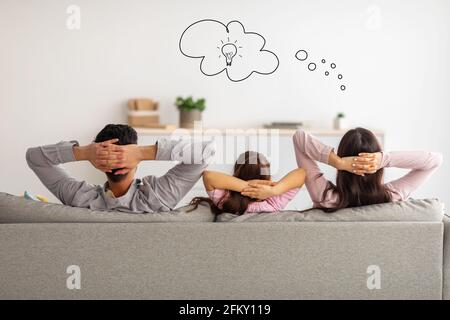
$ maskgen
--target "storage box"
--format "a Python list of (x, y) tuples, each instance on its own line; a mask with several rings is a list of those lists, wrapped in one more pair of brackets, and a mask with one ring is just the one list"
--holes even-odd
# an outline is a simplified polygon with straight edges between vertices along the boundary
[(130, 114), (129, 112), (128, 117), (128, 123), (130, 126), (137, 127), (154, 127), (159, 124), (159, 115), (142, 115)]
[(130, 99), (128, 103), (128, 109), (131, 110), (158, 110), (159, 104), (151, 99), (140, 98), (138, 99)]
[(140, 99), (130, 99), (128, 102), (128, 125), (135, 127), (154, 127), (159, 125), (159, 109), (158, 111), (159, 104), (151, 99), (138, 98)]

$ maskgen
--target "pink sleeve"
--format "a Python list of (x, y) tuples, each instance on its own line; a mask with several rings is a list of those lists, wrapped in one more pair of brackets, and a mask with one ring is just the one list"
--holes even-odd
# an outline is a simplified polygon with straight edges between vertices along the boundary
[(418, 188), (421, 184), (425, 182), (430, 175), (443, 163), (442, 155), (438, 153), (419, 151), (410, 151), (402, 152), (396, 151), (398, 152), (383, 152), (381, 167), (394, 167), (398, 168), (411, 169), (406, 175), (396, 180), (387, 183), (388, 188), (393, 192), (394, 200), (405, 200), (409, 198), (412, 192)]
[[(246, 212), (249, 213), (272, 212), (283, 210), (289, 202), (289, 201), (293, 199), (299, 190), (299, 188), (295, 188), (288, 191), (280, 195), (269, 198), (263, 201), (257, 201), (250, 203)], [(206, 192), (215, 205), (217, 206), (223, 197), (226, 191), (221, 189), (215, 189)]]
[(332, 152), (333, 148), (324, 144), (320, 141), (300, 128), (293, 136), (293, 140), (296, 158), (298, 166), (305, 169), (306, 173), (305, 185), (314, 204), (316, 206), (322, 202), (323, 194), (328, 184), (328, 180), (324, 176), (317, 164), (316, 161), (328, 164), (329, 154)]
[(226, 192), (225, 190), (219, 189), (214, 189), (210, 191), (206, 191), (209, 197), (213, 202), (217, 207), (219, 203), (223, 197)]
[(252, 202), (248, 207), (246, 213), (274, 212), (282, 210), (286, 207), (289, 201), (293, 199), (299, 190), (299, 188), (295, 188), (288, 191), (278, 196), (270, 197), (265, 200)]
[(250, 203), (245, 213), (254, 213), (269, 212), (273, 212), (278, 211), (267, 202), (267, 199), (263, 201), (257, 201)]
[(277, 211), (283, 210), (287, 205), (296, 195), (300, 189), (299, 188), (295, 188), (288, 191), (280, 195), (268, 198), (266, 201), (269, 205)]

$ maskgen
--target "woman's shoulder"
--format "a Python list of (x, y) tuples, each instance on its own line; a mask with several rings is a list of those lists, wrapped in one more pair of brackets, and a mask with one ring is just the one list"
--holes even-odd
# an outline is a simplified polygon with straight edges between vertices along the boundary
[(392, 202), (393, 201), (400, 201), (407, 200), (407, 197), (402, 194), (401, 190), (399, 190), (393, 185), (389, 182), (384, 185), (389, 194), (390, 194)]
[(333, 208), (338, 204), (339, 200), (339, 196), (337, 192), (332, 188), (327, 188), (322, 195), (322, 198), (318, 201), (313, 201), (313, 207), (318, 208), (316, 207)]

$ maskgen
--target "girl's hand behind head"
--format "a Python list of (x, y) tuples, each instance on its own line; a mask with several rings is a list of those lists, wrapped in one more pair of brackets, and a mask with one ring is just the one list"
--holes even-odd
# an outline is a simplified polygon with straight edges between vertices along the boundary
[(244, 196), (251, 197), (249, 198), (260, 200), (264, 200), (273, 196), (277, 194), (274, 188), (276, 186), (269, 184), (257, 182), (251, 182), (253, 183), (249, 183), (249, 186), (243, 189), (241, 193)]

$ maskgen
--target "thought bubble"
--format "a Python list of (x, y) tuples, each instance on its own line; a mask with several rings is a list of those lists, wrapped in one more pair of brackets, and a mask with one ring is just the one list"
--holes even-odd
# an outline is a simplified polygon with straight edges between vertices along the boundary
[[(320, 60), (321, 64), (317, 64), (314, 62), (309, 62), (305, 60), (309, 59), (309, 54), (305, 49), (301, 49), (296, 52), (295, 56), (297, 60), (301, 61), (306, 61), (308, 71), (313, 71), (323, 69), (324, 66), (327, 61), (327, 59), (323, 58)], [(332, 62), (329, 66), (330, 66), (331, 70), (327, 69), (326, 68), (323, 74), (330, 79), (334, 78), (332, 77), (328, 77), (334, 72), (338, 70), (336, 70), (337, 66), (336, 63)], [(347, 86), (341, 83), (339, 87), (341, 91), (345, 91), (347, 88)], [(342, 80), (343, 76), (340, 72), (337, 76), (338, 80)]]
[(308, 53), (304, 50), (301, 50), (297, 51), (297, 52), (295, 56), (298, 60), (303, 61), (307, 59), (308, 55)]
[(254, 32), (247, 32), (242, 24), (238, 21), (232, 21), (227, 24), (211, 19), (204, 19), (196, 22), (190, 25), (182, 34), (179, 43), (179, 47), (182, 54), (190, 58), (200, 58), (200, 70), (204, 75), (213, 76), (225, 72), (230, 81), (237, 82), (247, 79), (254, 73), (265, 75), (271, 74), (276, 71), (279, 65), (279, 60), (275, 53), (265, 49), (266, 42), (263, 36)]

